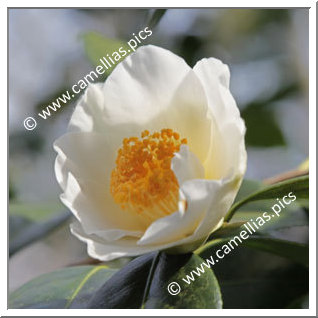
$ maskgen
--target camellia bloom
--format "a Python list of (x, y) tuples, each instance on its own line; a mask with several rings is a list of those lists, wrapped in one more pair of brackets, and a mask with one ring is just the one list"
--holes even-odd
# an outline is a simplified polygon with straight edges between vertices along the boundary
[(153, 46), (143, 46), (117, 66), (105, 82), (90, 85), (76, 107), (70, 121), (68, 132), (53, 144), (58, 154), (55, 165), (56, 177), (63, 190), (61, 200), (73, 213), (78, 220), (70, 226), (72, 233), (87, 243), (89, 256), (105, 261), (124, 256), (133, 256), (156, 250), (169, 250), (176, 253), (192, 251), (223, 223), (223, 219), (233, 202), (239, 188), (246, 169), (246, 153), (244, 141), (245, 126), (235, 102), (229, 90), (230, 69), (219, 60), (212, 58), (200, 60), (192, 70), (183, 59), (164, 49)]

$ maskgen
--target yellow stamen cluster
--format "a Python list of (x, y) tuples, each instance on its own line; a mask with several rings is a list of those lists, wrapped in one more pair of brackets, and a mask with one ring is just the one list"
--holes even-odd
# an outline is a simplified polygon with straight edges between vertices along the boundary
[(174, 173), (171, 169), (171, 160), (176, 152), (180, 151), (180, 146), (187, 143), (187, 139), (180, 139), (179, 134), (170, 129), (163, 129), (159, 132), (155, 132), (151, 134), (146, 130), (141, 133), (141, 138), (136, 137), (124, 138), (123, 145), (118, 151), (116, 162), (116, 166), (111, 175), (110, 191), (115, 201), (125, 210), (153, 219), (167, 215), (176, 211), (178, 202), (178, 193), (179, 187), (178, 182)]

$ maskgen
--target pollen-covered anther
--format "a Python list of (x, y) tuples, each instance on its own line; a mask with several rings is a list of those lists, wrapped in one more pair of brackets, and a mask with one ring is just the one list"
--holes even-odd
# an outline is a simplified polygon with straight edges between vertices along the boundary
[(143, 131), (140, 138), (135, 137), (125, 138), (123, 141), (123, 146), (119, 149), (116, 161), (116, 166), (111, 173), (110, 191), (116, 203), (120, 205), (123, 209), (135, 214), (141, 215), (153, 220), (170, 214), (176, 211), (178, 207), (178, 193), (179, 187), (178, 182), (174, 173), (171, 169), (171, 161), (175, 153), (179, 151), (182, 144), (187, 144), (187, 139), (180, 139), (179, 134), (171, 129), (163, 129), (159, 132), (155, 132), (152, 134), (147, 130)]

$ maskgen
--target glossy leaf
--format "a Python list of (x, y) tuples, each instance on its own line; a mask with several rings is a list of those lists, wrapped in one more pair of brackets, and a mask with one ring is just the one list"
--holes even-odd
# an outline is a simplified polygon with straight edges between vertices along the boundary
[(259, 309), (266, 308), (270, 309), (277, 308), (285, 308), (294, 300), (308, 292), (308, 268), (274, 254), (241, 246), (243, 247), (234, 250), (213, 266), (213, 270), (218, 279), (222, 291), (223, 305), (224, 309), (233, 309), (254, 308)]
[(229, 221), (233, 216), (236, 211), (243, 205), (249, 202), (262, 200), (266, 200), (280, 198), (286, 195), (290, 192), (292, 192), (296, 195), (297, 199), (303, 199), (308, 198), (309, 194), (309, 176), (307, 175), (291, 179), (269, 186), (254, 193), (235, 203), (231, 208), (225, 217), (225, 221)]
[[(263, 225), (259, 230), (259, 232), (266, 232), (280, 230), (297, 226), (308, 226), (308, 213), (303, 208), (308, 204), (305, 204), (308, 199), (301, 199), (297, 198), (297, 200), (293, 202), (282, 210), (278, 217), (272, 217), (270, 221)], [(252, 201), (245, 204), (239, 208), (230, 221), (231, 223), (244, 222), (254, 219), (262, 215), (263, 212), (272, 212), (273, 200), (262, 200), (260, 201)], [(265, 184), (255, 180), (248, 180), (244, 179), (234, 203), (238, 202), (251, 194), (264, 188), (265, 188)]]
[[(308, 214), (305, 210), (300, 208), (296, 206), (294, 209), (291, 208), (283, 210), (278, 217), (274, 214), (271, 215), (271, 219), (256, 231), (262, 233), (267, 233), (273, 231), (277, 231), (293, 227), (308, 226), (309, 222), (308, 218)], [(262, 216), (263, 211), (271, 211), (268, 209), (260, 209), (256, 211), (238, 211), (231, 220), (230, 224), (234, 223), (244, 223), (250, 221), (251, 219), (256, 220), (257, 218)]]
[(308, 266), (309, 260), (309, 249), (308, 245), (295, 242), (287, 241), (278, 239), (263, 237), (256, 237), (247, 240), (243, 243), (247, 245), (246, 246), (267, 252), (275, 254), (279, 256), (285, 257), (291, 260), (306, 266)]
[[(92, 298), (88, 308), (221, 308), (222, 305), (221, 294), (217, 281), (212, 270), (206, 268), (204, 274), (189, 285), (181, 279), (199, 266), (204, 262), (199, 256), (191, 254), (171, 255), (164, 253), (153, 253), (136, 258), (130, 263), (118, 272), (99, 289)], [(177, 295), (170, 295), (167, 289), (171, 282), (178, 282), (183, 290)]]
[(88, 304), (88, 308), (102, 309), (105, 308), (111, 309), (126, 308), (141, 308), (143, 297), (148, 276), (155, 253), (150, 253), (134, 259), (119, 271), (98, 290), (95, 293)]
[(40, 276), (27, 283), (12, 293), (9, 297), (9, 308), (48, 308), (52, 309), (73, 308), (85, 308), (90, 297), (99, 287), (117, 271), (106, 267), (103, 265), (101, 266), (82, 266), (66, 268), (64, 269)]
[[(210, 309), (222, 308), (222, 300), (221, 293), (218, 282), (214, 274), (213, 270), (202, 265), (204, 260), (197, 255), (192, 254), (172, 255), (162, 253), (160, 258), (151, 284), (149, 294), (143, 308), (158, 308), (169, 309), (167, 308), (201, 309), (212, 308)], [(182, 290), (176, 295), (171, 295), (168, 291), (168, 286), (177, 282)], [(191, 271), (199, 272), (196, 268), (200, 268), (205, 271), (198, 276)], [(193, 277), (195, 281), (187, 280), (187, 275)], [(183, 280), (186, 279), (190, 284)]]
[[(230, 250), (238, 249), (242, 246), (256, 249), (275, 254), (279, 256), (287, 258), (295, 262), (303, 265), (308, 266), (309, 256), (309, 249), (308, 245), (290, 241), (278, 239), (270, 237), (266, 237), (255, 234), (251, 235), (247, 234), (250, 236), (246, 239), (235, 239), (237, 243), (232, 242), (232, 246), (235, 247)], [(235, 237), (239, 237), (239, 232), (244, 229), (240, 223), (240, 227), (234, 229), (230, 236), (226, 237), (226, 235), (213, 239), (195, 251), (195, 253), (203, 257), (208, 257), (213, 254), (214, 248), (218, 246), (228, 245), (229, 241)]]

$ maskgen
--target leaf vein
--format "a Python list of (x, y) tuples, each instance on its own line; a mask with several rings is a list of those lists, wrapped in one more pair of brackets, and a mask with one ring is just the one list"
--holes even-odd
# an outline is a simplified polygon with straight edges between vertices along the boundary
[(102, 269), (106, 269), (108, 267), (106, 266), (98, 266), (89, 271), (80, 283), (71, 296), (67, 302), (67, 303), (65, 306), (65, 308), (69, 308), (71, 304), (74, 300), (75, 298), (88, 280), (97, 272)]

